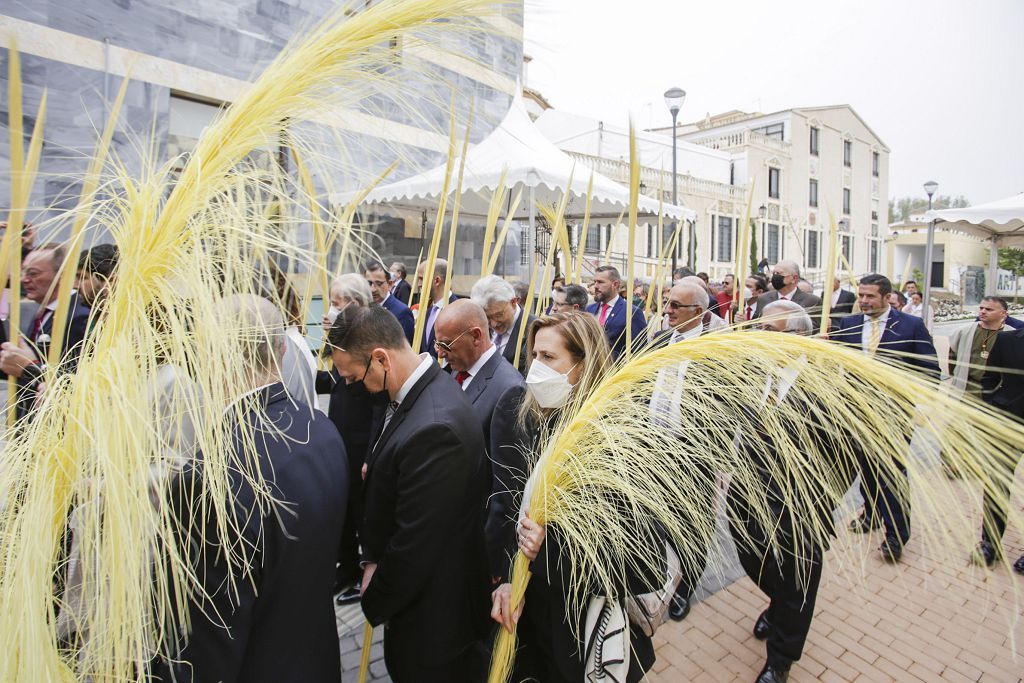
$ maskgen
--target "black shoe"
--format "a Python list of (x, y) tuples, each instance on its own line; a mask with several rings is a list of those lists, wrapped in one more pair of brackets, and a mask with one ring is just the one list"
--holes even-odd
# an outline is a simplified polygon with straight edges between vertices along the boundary
[(1013, 564), (1013, 570), (1018, 573), (1024, 575), (1024, 554)]
[(761, 613), (756, 622), (753, 631), (753, 635), (759, 640), (763, 640), (767, 639), (771, 632), (772, 626), (767, 617), (767, 609)]
[(677, 594), (673, 598), (669, 606), (668, 614), (671, 619), (678, 622), (684, 620), (690, 612), (691, 608), (689, 598), (681, 596)]
[(335, 602), (337, 605), (342, 606), (358, 603), (361, 597), (360, 586), (358, 583), (337, 595)]
[(856, 533), (866, 534), (872, 531), (880, 529), (881, 525), (880, 521), (873, 519), (869, 519), (866, 515), (861, 514), (850, 522), (849, 527), (850, 531)]
[(887, 536), (885, 540), (879, 548), (882, 558), (888, 562), (894, 563), (899, 561), (901, 557), (903, 548), (903, 542), (898, 538), (894, 536)]
[(983, 565), (987, 567), (991, 567), (999, 556), (997, 549), (990, 543), (984, 540), (979, 542), (972, 555), (972, 562), (977, 565)]
[(766, 664), (755, 681), (755, 683), (785, 683), (788, 679), (789, 671), (787, 668), (786, 670), (773, 668)]

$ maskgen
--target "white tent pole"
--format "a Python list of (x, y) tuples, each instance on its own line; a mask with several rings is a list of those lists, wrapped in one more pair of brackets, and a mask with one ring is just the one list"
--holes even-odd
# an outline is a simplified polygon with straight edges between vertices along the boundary
[(532, 242), (535, 238), (536, 234), (536, 210), (535, 187), (531, 186), (529, 197), (529, 236), (524, 242), (524, 246), (528, 251), (529, 273), (532, 279), (534, 271), (535, 260), (532, 248)]
[(923, 310), (927, 312), (930, 301), (930, 294), (932, 286), (932, 267), (936, 221), (934, 220), (929, 222), (928, 227), (925, 256), (924, 271)]
[(991, 240), (988, 277), (986, 285), (986, 294), (990, 296), (994, 296), (998, 295), (998, 245), (997, 236), (993, 235)]

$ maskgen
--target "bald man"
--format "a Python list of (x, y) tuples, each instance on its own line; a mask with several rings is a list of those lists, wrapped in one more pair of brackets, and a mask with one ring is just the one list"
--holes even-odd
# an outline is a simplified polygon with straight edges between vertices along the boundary
[(438, 357), (447, 359), (453, 378), (462, 388), (482, 426), (489, 458), (491, 482), (484, 533), (492, 576), (506, 576), (508, 566), (507, 545), (510, 525), (514, 528), (517, 509), (510, 491), (516, 490), (515, 477), (522, 474), (506, 464), (516, 453), (517, 435), (516, 422), (525, 387), (523, 377), (491, 341), (488, 319), (483, 308), (472, 300), (464, 299), (450, 303), (438, 316), (435, 327), (436, 335), (435, 346)]
[(460, 386), (471, 403), (483, 429), (486, 444), (490, 441), (491, 422), (495, 407), (502, 396), (509, 391), (522, 393), (524, 386), (523, 378), (516, 370), (497, 350), (491, 340), (488, 319), (482, 307), (471, 300), (464, 299), (451, 302), (438, 314), (435, 326), (434, 350), (439, 358), (447, 360), (453, 377)]

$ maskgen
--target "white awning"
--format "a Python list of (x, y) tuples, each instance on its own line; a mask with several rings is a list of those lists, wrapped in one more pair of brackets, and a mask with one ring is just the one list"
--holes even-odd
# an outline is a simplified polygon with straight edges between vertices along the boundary
[[(530, 119), (521, 99), (517, 95), (501, 124), (485, 139), (470, 147), (466, 155), (461, 212), (465, 215), (486, 216), (490, 201), (504, 170), (506, 187), (511, 189), (511, 197), (523, 189), (523, 200), (515, 217), (524, 220), (531, 214), (529, 203), (531, 192), (536, 202), (555, 207), (567, 189), (570, 194), (566, 209), (566, 217), (579, 217), (584, 214), (588, 185), (593, 176), (591, 215), (596, 219), (617, 218), (629, 205), (629, 189), (577, 162), (544, 137)], [(444, 184), (445, 170), (444, 165), (377, 188), (365, 198), (364, 204), (389, 205), (402, 209), (435, 209)], [(696, 214), (692, 210), (668, 204), (661, 205), (652, 198), (641, 196), (637, 205), (642, 216), (662, 215), (669, 219), (695, 220)], [(354, 193), (341, 193), (331, 197), (333, 203), (342, 204), (350, 200)], [(457, 174), (460, 162), (456, 159), (453, 174)]]
[(971, 207), (928, 211), (926, 218), (929, 222), (937, 221), (936, 228), (943, 230), (958, 230), (985, 239), (993, 239), (999, 247), (1014, 246), (1024, 246), (1024, 192), (1004, 199)]

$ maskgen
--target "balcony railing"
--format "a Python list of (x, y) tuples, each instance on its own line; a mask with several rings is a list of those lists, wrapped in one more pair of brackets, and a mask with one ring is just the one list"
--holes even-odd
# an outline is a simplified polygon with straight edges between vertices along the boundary
[[(740, 187), (683, 174), (677, 174), (677, 189), (680, 196), (696, 195), (729, 201), (746, 201), (746, 187)], [(630, 177), (630, 167), (628, 162), (604, 158), (576, 152), (567, 152), (571, 157), (600, 173), (620, 183), (628, 184)], [(670, 203), (672, 191), (672, 173), (668, 171), (643, 167), (641, 171), (641, 183), (646, 186), (646, 195), (656, 198), (659, 190), (664, 191), (664, 200)]]
[(722, 135), (697, 138), (689, 138), (690, 142), (715, 149), (726, 150), (755, 145), (774, 150), (789, 155), (792, 143), (749, 130), (744, 130)]

